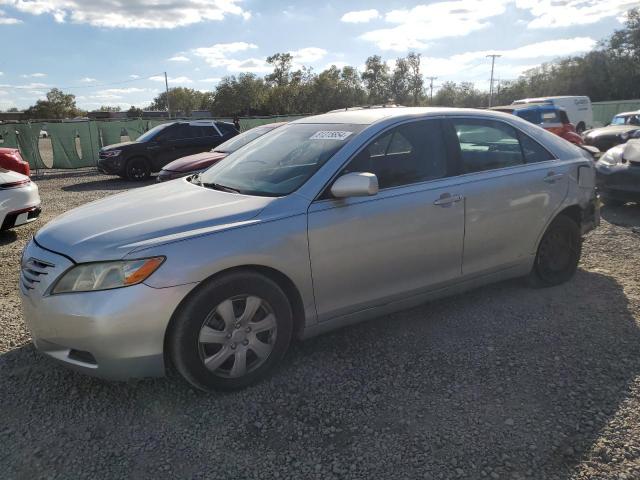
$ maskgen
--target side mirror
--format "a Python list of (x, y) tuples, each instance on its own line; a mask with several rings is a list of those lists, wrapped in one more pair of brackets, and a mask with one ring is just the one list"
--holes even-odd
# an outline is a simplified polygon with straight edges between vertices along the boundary
[(372, 196), (377, 194), (379, 189), (378, 180), (375, 174), (370, 173), (352, 172), (344, 175), (338, 178), (331, 187), (331, 193), (336, 198), (342, 198), (364, 196)]

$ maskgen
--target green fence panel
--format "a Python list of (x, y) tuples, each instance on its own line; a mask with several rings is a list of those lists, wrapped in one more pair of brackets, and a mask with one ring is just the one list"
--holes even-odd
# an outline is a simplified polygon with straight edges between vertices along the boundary
[(93, 122), (71, 122), (67, 123), (54, 123), (46, 124), (45, 128), (50, 137), (53, 151), (53, 163), (51, 168), (68, 169), (95, 166), (97, 161), (97, 152), (99, 148), (97, 130), (90, 124)]
[(640, 110), (640, 100), (622, 100), (620, 101), (592, 102), (592, 106), (593, 110), (594, 124), (600, 126), (608, 124), (615, 115), (622, 112)]
[(15, 124), (0, 124), (0, 136), (2, 136), (2, 142), (0, 145), (0, 147), (9, 148), (18, 148), (19, 146), (17, 137), (16, 132)]
[(28, 161), (32, 169), (49, 168), (44, 162), (40, 154), (39, 147), (39, 138), (43, 123), (36, 123), (30, 124), (18, 124), (14, 125), (16, 131), (18, 135), (18, 146), (24, 159)]

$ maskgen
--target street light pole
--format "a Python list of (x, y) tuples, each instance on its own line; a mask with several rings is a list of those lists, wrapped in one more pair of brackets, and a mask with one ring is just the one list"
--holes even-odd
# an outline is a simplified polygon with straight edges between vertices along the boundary
[(497, 54), (491, 54), (485, 56), (492, 59), (490, 85), (489, 108), (492, 106), (493, 89), (494, 77), (494, 73), (495, 59), (501, 57), (501, 55)]

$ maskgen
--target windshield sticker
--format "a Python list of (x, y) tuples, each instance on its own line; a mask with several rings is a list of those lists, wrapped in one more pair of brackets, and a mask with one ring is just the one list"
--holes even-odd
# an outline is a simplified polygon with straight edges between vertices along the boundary
[(342, 141), (349, 137), (353, 132), (347, 131), (318, 131), (311, 136), (309, 140), (337, 140)]

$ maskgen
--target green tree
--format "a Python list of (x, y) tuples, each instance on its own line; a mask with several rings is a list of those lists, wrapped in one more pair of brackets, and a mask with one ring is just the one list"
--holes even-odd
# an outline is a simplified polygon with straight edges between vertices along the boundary
[(28, 108), (25, 112), (27, 118), (34, 119), (60, 119), (76, 117), (84, 113), (76, 107), (75, 95), (71, 94), (66, 94), (59, 89), (53, 87), (46, 95), (46, 100), (38, 100), (35, 105)]
[(407, 105), (410, 95), (410, 67), (408, 61), (404, 58), (397, 58), (396, 60), (395, 67), (391, 76), (390, 83), (390, 88), (391, 94), (396, 104)]
[(117, 106), (108, 106), (104, 105), (100, 107), (97, 109), (93, 111), (97, 112), (119, 112), (121, 111), (121, 107)]
[(373, 104), (377, 104), (386, 103), (389, 98), (389, 68), (379, 55), (375, 55), (367, 58), (365, 65), (365, 70), (362, 74), (362, 79), (368, 92), (369, 102)]
[[(183, 115), (189, 117), (194, 110), (210, 110), (213, 102), (213, 94), (210, 92), (205, 92), (183, 87), (177, 87), (169, 89), (169, 102), (172, 114), (178, 116)], [(163, 111), (167, 110), (167, 92), (162, 92), (154, 99), (150, 107), (151, 110), (159, 111)]]
[(127, 117), (130, 118), (141, 118), (143, 115), (143, 110), (140, 108), (133, 106), (132, 106), (128, 109), (127, 113)]
[(408, 87), (412, 100), (412, 105), (419, 105), (423, 99), (424, 95), (424, 79), (421, 73), (420, 67), (421, 65), (421, 54), (417, 54), (411, 51), (406, 58), (409, 70), (408, 77)]
[(265, 77), (266, 81), (276, 86), (286, 86), (289, 82), (290, 74), (293, 58), (291, 54), (287, 53), (277, 53), (266, 58), (266, 62), (274, 67), (274, 71)]

